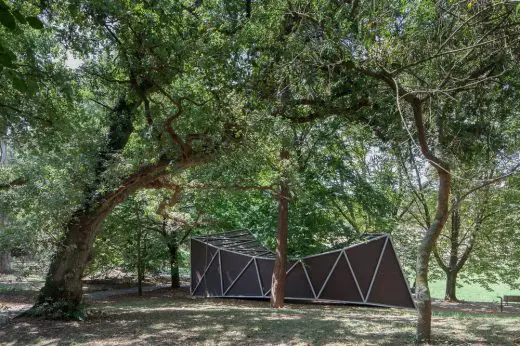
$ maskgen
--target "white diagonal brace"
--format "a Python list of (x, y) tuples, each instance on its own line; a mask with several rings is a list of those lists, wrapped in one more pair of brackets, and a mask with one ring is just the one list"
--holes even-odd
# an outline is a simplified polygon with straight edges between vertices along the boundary
[(225, 296), (227, 293), (233, 286), (242, 275), (249, 266), (254, 259), (255, 258), (251, 258), (246, 265), (237, 276), (226, 290), (223, 295)]
[(223, 295), (223, 280), (222, 265), (220, 249), (218, 251), (219, 267), (220, 279), (221, 295)]
[(403, 279), (405, 281), (409, 296), (413, 304), (415, 309), (417, 309), (417, 305), (416, 305), (414, 300), (412, 296), (408, 281), (406, 278), (404, 271), (398, 258), (392, 238), (389, 238), (391, 247), (398, 264), (399, 268), (400, 268)]
[(378, 272), (382, 258), (384, 254), (388, 241), (388, 236), (385, 240), (385, 242), (382, 249), (374, 272), (372, 278), (369, 288), (365, 297), (364, 302), (366, 303), (370, 295), (372, 287)]
[(364, 296), (362, 292), (359, 284), (355, 275), (352, 267), (347, 255), (346, 251), (344, 249), (343, 253), (347, 262), (349, 268), (353, 278), (356, 285), (361, 298), (363, 302), (365, 301)]
[(262, 283), (259, 272), (259, 268), (256, 259), (256, 257), (253, 257), (254, 261), (255, 268), (256, 270), (258, 281), (260, 289), (260, 291), (263, 295), (263, 288)]
[(336, 267), (338, 263), (340, 258), (341, 258), (342, 252), (340, 251), (337, 258), (328, 275), (319, 292), (317, 296), (317, 300), (320, 297), (324, 289)]
[(196, 291), (198, 287), (204, 279), (207, 272), (210, 267), (217, 256), (218, 252), (219, 253), (218, 249), (212, 257), (209, 263), (206, 267), (200, 280), (193, 291), (194, 292)]
[(312, 292), (315, 299), (317, 299), (317, 297), (316, 293), (312, 284), (309, 276), (305, 267), (305, 263), (304, 262), (300, 260), (304, 272), (310, 287), (311, 287)]

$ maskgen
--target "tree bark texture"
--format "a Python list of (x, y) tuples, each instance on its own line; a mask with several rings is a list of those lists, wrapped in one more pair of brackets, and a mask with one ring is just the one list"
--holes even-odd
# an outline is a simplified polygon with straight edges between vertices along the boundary
[(429, 343), (431, 339), (431, 297), (428, 284), (428, 280), (429, 260), (437, 239), (446, 221), (448, 213), (448, 208), (450, 185), (451, 178), (449, 171), (445, 171), (438, 167), (437, 172), (439, 176), (439, 187), (437, 203), (437, 209), (434, 221), (422, 239), (418, 252), (416, 282), (416, 295), (418, 311), (418, 316), (416, 338), (418, 342), (422, 342)]
[[(288, 227), (288, 208), (289, 188), (286, 181), (282, 181), (280, 184), (278, 217), (278, 226), (275, 263), (273, 269), (271, 291), (271, 308), (284, 308), (285, 285), (287, 261), (287, 249)], [(288, 151), (284, 150), (281, 153), (281, 159), (288, 159), (289, 155)]]
[(119, 189), (104, 196), (95, 208), (89, 209), (82, 208), (72, 216), (66, 228), (64, 238), (51, 262), (44, 286), (41, 290), (36, 303), (32, 310), (38, 315), (37, 308), (44, 304), (52, 304), (65, 313), (71, 313), (79, 307), (82, 299), (82, 287), (81, 280), (83, 273), (91, 258), (94, 241), (105, 219), (116, 206), (124, 201), (137, 190), (151, 183), (164, 173), (170, 161), (163, 160), (156, 164), (144, 167), (138, 172), (128, 177)]
[(457, 297), (456, 296), (456, 283), (458, 271), (456, 270), (452, 270), (454, 271), (449, 271), (446, 276), (447, 277), (445, 291), (445, 300), (454, 302), (458, 301)]
[(12, 272), (12, 266), (11, 268), (12, 259), (10, 251), (3, 251), (1, 252), (0, 253), (0, 273), (7, 274)]

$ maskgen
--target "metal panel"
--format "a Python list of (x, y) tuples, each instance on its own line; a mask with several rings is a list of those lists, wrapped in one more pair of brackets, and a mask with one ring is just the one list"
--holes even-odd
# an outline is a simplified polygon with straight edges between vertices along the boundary
[(301, 262), (297, 262), (292, 269), (288, 273), (286, 277), (285, 286), (285, 297), (303, 298), (314, 299), (314, 294), (311, 287), (309, 283)]
[[(191, 285), (194, 286), (192, 294), (196, 295), (200, 295), (201, 290), (200, 289), (201, 286), (204, 286), (204, 289), (201, 291), (205, 293), (206, 282), (206, 278), (205, 277), (206, 273), (212, 264), (218, 256), (219, 252), (215, 252), (209, 263), (206, 267), (202, 275), (202, 279), (199, 281), (197, 285)], [(206, 251), (207, 249), (209, 247), (206, 247)]]
[(322, 299), (339, 300), (350, 301), (362, 303), (363, 299), (360, 294), (358, 287), (356, 284), (355, 279), (343, 253), (339, 257), (339, 259), (331, 275), (319, 297)]
[(272, 282), (272, 275), (274, 264), (274, 260), (270, 259), (262, 259), (256, 258), (256, 260), (258, 267), (261, 280), (263, 293), (265, 294), (270, 290)]
[(415, 305), (412, 299), (405, 279), (402, 272), (393, 248), (390, 242), (389, 242), (386, 247), (373, 284), (369, 295), (366, 302), (388, 305), (392, 305), (415, 308)]
[(220, 263), (218, 253), (217, 253), (214, 259), (211, 264), (207, 269), (205, 275), (205, 297), (222, 296), (222, 290), (220, 272)]
[(202, 279), (206, 266), (206, 245), (196, 240), (192, 239), (191, 243), (191, 252), (190, 250), (191, 258), (190, 257), (191, 265), (191, 291), (193, 295), (193, 293), (196, 287)]
[(357, 281), (364, 296), (368, 296), (367, 295), (373, 276), (375, 270), (383, 247), (386, 241), (386, 237), (380, 237), (358, 246), (347, 248), (346, 253)]
[(303, 259), (303, 263), (305, 264), (305, 268), (308, 274), (314, 290), (317, 294), (320, 291), (326, 278), (327, 278), (331, 271), (332, 267), (336, 261), (341, 250), (336, 251), (327, 253), (326, 254), (309, 257)]
[[(329, 303), (356, 304), (389, 307), (415, 307), (410, 291), (390, 238), (386, 234), (347, 248), (306, 257), (299, 261), (288, 263), (285, 292), (285, 300), (303, 300)], [(244, 231), (239, 231), (221, 235), (193, 238), (191, 244), (192, 281), (191, 286), (193, 295), (217, 297), (258, 298), (269, 299), (274, 258), (254, 256), (264, 247), (255, 245), (251, 234)]]
[(246, 296), (244, 297), (253, 296), (258, 296), (262, 295), (261, 289), (258, 282), (258, 278), (255, 265), (253, 259), (248, 265), (246, 269), (239, 275), (237, 279), (230, 287), (226, 294), (237, 296)]
[(220, 253), (222, 265), (222, 272), (223, 288), (225, 292), (234, 280), (236, 279), (240, 272), (244, 269), (251, 259), (251, 257), (244, 255), (233, 253), (226, 250), (221, 250)]

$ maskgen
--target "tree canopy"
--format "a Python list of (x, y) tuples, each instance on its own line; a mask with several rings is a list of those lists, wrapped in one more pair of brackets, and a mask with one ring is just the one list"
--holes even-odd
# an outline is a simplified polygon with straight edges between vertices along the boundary
[[(483, 1), (268, 1), (118, 1), (80, 0), (0, 2), (0, 141), (3, 161), (9, 155), (10, 165), (0, 165), (0, 242), (7, 248), (39, 248), (47, 254), (53, 249), (45, 284), (30, 315), (77, 317), (81, 301), (81, 277), (105, 265), (123, 265), (140, 271), (169, 262), (174, 287), (186, 240), (190, 234), (248, 227), (265, 243), (276, 247), (277, 200), (288, 204), (288, 256), (302, 256), (343, 245), (368, 232), (393, 233), (408, 275), (415, 277), (419, 312), (417, 340), (430, 341), (431, 299), (427, 279), (443, 272), (454, 287), (457, 275), (487, 283), (496, 277), (515, 286), (514, 269), (520, 261), (518, 223), (519, 116), (518, 99), (519, 21), (518, 6), (510, 2)], [(137, 262), (123, 255), (131, 249), (140, 254)], [(456, 300), (455, 291), (447, 292), (447, 298)], [(146, 252), (147, 246), (162, 250)]]

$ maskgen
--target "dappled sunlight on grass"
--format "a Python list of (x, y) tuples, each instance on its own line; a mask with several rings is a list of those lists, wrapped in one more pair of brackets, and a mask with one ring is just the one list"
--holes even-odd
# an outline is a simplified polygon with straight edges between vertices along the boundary
[[(128, 296), (96, 303), (91, 307), (102, 312), (83, 322), (62, 322), (20, 319), (0, 328), (0, 343), (14, 346), (38, 343), (53, 345), (58, 344), (123, 345), (148, 344), (165, 344), (188, 345), (195, 344), (214, 345), (229, 345), (244, 344), (253, 345), (276, 344), (307, 345), (311, 344), (404, 345), (413, 343), (416, 315), (415, 310), (370, 308), (357, 306), (305, 304), (288, 304), (285, 309), (270, 309), (267, 301), (191, 299), (163, 291), (143, 297)], [(520, 317), (512, 315), (497, 318), (493, 315), (443, 312), (434, 314), (433, 323), (434, 338), (437, 343), (461, 344), (514, 344), (514, 340), (520, 337)]]

